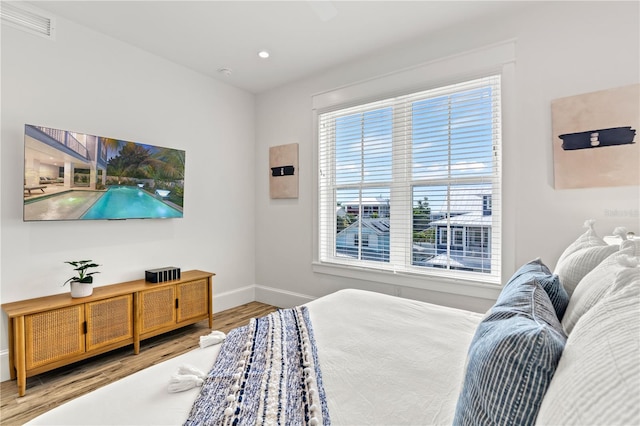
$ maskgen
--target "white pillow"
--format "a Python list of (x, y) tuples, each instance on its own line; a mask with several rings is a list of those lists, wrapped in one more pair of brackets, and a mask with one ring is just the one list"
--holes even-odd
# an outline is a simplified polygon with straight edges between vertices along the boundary
[(605, 245), (603, 246), (589, 247), (578, 250), (572, 253), (557, 263), (554, 273), (558, 275), (561, 283), (571, 299), (574, 290), (582, 279), (605, 259), (612, 254), (618, 251), (619, 246), (615, 245)]
[(590, 247), (604, 246), (608, 244), (601, 238), (597, 235), (593, 227), (595, 220), (589, 219), (584, 222), (584, 227), (587, 228), (587, 231), (581, 235), (572, 243), (567, 247), (558, 259), (558, 263), (562, 262), (566, 257), (579, 250)]
[(621, 243), (619, 251), (609, 256), (584, 277), (579, 283), (575, 289), (570, 299), (562, 321), (563, 328), (568, 336), (578, 321), (591, 307), (595, 305), (612, 286), (616, 280), (616, 275), (621, 269), (637, 266), (638, 262), (636, 255), (635, 244), (631, 241), (626, 240)]
[(609, 292), (580, 319), (569, 336), (558, 366), (541, 405), (536, 423), (543, 425), (640, 425), (640, 322), (638, 318), (640, 310), (640, 268), (626, 268), (618, 273), (616, 282)]

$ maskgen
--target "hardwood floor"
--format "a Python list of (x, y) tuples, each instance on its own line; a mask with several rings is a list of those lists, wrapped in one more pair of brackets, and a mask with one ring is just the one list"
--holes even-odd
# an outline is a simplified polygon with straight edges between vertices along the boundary
[[(166, 334), (142, 341), (139, 355), (134, 355), (132, 346), (123, 348), (83, 361), (32, 377), (27, 379), (27, 388), (25, 396), (19, 398), (15, 380), (0, 383), (0, 425), (20, 425), (65, 402), (145, 368), (194, 349), (199, 346), (199, 336), (209, 333), (207, 320)], [(278, 309), (276, 307), (258, 302), (252, 302), (229, 310), (214, 314), (213, 328), (227, 333), (232, 329), (247, 324), (250, 318), (263, 316)]]

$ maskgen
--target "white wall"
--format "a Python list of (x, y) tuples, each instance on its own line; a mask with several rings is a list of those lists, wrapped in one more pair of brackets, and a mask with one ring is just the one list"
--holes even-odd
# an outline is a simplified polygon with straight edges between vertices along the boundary
[[(550, 101), (557, 98), (637, 83), (640, 75), (640, 36), (637, 23), (640, 5), (636, 2), (549, 2), (532, 5), (517, 15), (470, 23), (418, 39), (413, 43), (364, 58), (257, 96), (256, 188), (256, 296), (259, 300), (282, 305), (297, 303), (347, 287), (368, 289), (482, 311), (491, 305), (492, 299), (479, 299), (403, 286), (323, 275), (312, 271), (313, 236), (312, 231), (313, 205), (313, 132), (311, 104), (312, 95), (509, 39), (516, 39), (515, 100), (513, 110), (506, 111), (517, 137), (504, 141), (505, 220), (511, 224), (506, 229), (504, 252), (510, 254), (514, 261), (505, 268), (512, 273), (520, 264), (539, 256), (552, 268), (562, 250), (581, 233), (584, 220), (594, 217), (599, 235), (608, 235), (618, 225), (640, 232), (640, 218), (637, 214), (640, 201), (638, 186), (554, 191)], [(300, 143), (300, 197), (295, 200), (270, 200), (268, 184), (268, 147), (288, 143)], [(455, 75), (465, 70), (452, 69), (450, 74)], [(626, 212), (617, 218), (611, 212)]]
[[(173, 265), (185, 270), (198, 269), (214, 272), (214, 310), (253, 300), (254, 268), (253, 236), (254, 232), (254, 96), (211, 79), (65, 20), (58, 18), (56, 40), (52, 41), (2, 25), (1, 99), (2, 103), (1, 128), (1, 303), (70, 291), (60, 285), (73, 273), (64, 260), (92, 259), (102, 265), (94, 280), (96, 286), (143, 278), (145, 269)], [(186, 150), (185, 210), (184, 219), (71, 222), (22, 222), (23, 136), (25, 123), (35, 124)], [(7, 319), (2, 315), (2, 354), (7, 350)], [(6, 378), (7, 364), (3, 357), (2, 368)]]

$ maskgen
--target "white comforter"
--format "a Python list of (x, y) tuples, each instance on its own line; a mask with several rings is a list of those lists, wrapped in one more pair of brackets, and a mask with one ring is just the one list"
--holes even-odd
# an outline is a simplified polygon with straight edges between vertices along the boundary
[(406, 299), (397, 298), (370, 292), (344, 290), (309, 303), (310, 318), (314, 328), (330, 417), (334, 425), (452, 424), (458, 394), (462, 383), (467, 350), (482, 315)]
[[(309, 311), (315, 335), (331, 421), (334, 425), (411, 424), (451, 424), (462, 379), (467, 349), (482, 315), (475, 313), (360, 290), (344, 290), (308, 303)], [(166, 390), (169, 378), (181, 364), (190, 364), (208, 372), (219, 349), (219, 345), (196, 350), (149, 368), (92, 392), (54, 409), (33, 420), (31, 425), (178, 425), (186, 419), (198, 389), (170, 395)]]

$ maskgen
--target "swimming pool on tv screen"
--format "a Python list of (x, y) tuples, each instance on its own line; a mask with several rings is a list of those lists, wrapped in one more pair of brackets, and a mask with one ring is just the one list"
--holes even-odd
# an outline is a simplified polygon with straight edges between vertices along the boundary
[(137, 187), (123, 186), (112, 186), (106, 191), (71, 190), (48, 197), (24, 202), (24, 221), (51, 220), (88, 220), (111, 219), (130, 219), (183, 218), (182, 210), (175, 208)]

